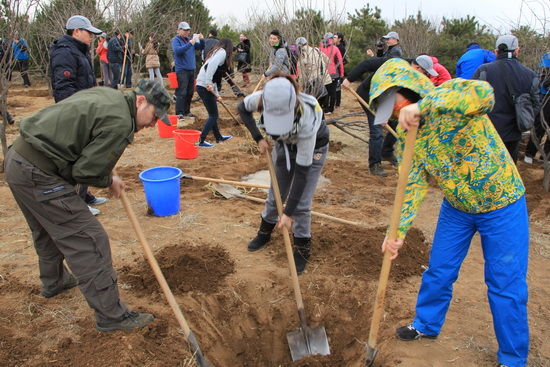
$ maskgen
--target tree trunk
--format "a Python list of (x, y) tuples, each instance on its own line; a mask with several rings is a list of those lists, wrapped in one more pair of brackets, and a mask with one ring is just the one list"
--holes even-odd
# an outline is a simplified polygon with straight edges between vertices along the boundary
[(5, 131), (6, 127), (6, 120), (5, 120), (1, 123), (0, 128), (0, 139), (2, 147), (2, 151), (3, 155), (2, 156), (2, 160), (0, 163), (0, 173), (4, 173), (4, 159), (7, 152), (7, 144)]
[(543, 186), (544, 190), (548, 192), (550, 191), (550, 160), (546, 160), (544, 163), (544, 167)]

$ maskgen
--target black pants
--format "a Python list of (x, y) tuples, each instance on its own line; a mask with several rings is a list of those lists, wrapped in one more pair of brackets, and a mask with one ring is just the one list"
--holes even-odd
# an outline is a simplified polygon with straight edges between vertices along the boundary
[(334, 109), (336, 101), (336, 88), (338, 81), (337, 77), (336, 79), (333, 79), (331, 84), (326, 85), (327, 93), (327, 95), (321, 98), (321, 106), (323, 110), (325, 113), (334, 111)]
[[(541, 142), (546, 132), (542, 125), (541, 116), (540, 112), (536, 117), (534, 125), (535, 133), (540, 143)], [(537, 151), (537, 147), (530, 138), (527, 146), (525, 151), (525, 155), (532, 158), (536, 155)], [(544, 116), (546, 122), (550, 125), (550, 101), (547, 101), (543, 107), (542, 113)], [(550, 152), (550, 136), (547, 136), (546, 141), (544, 145), (544, 150), (548, 155)], [(546, 95), (541, 95), (542, 98)]]
[(124, 76), (125, 87), (128, 88), (132, 88), (132, 62), (128, 60), (126, 60)]
[(190, 107), (194, 90), (194, 70), (185, 70), (176, 72), (178, 84), (178, 87), (175, 92), (176, 98), (176, 104), (175, 111), (176, 115), (186, 115), (190, 113)]
[(200, 140), (201, 143), (205, 141), (207, 136), (212, 130), (216, 141), (220, 141), (222, 138), (217, 121), (219, 116), (218, 111), (216, 96), (205, 88), (201, 86), (197, 86), (197, 91), (208, 113), (208, 118), (205, 124), (201, 133)]
[(120, 84), (121, 71), (121, 67), (122, 67), (120, 63), (110, 63), (109, 65), (112, 73), (111, 86), (111, 88), (117, 89), (119, 82)]
[[(29, 61), (28, 59), (26, 60), (16, 60), (17, 69), (19, 70), (25, 86), (31, 86), (31, 83), (28, 74), (28, 69)], [(11, 69), (8, 73), (8, 80), (11, 81), (12, 75)]]
[(505, 145), (514, 162), (517, 162), (518, 157), (519, 147), (520, 140), (518, 140), (514, 141), (504, 142)]

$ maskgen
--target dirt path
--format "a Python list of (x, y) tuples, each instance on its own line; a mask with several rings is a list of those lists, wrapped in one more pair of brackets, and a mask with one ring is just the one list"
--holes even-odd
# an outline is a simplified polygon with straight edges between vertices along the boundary
[[(246, 133), (222, 111), (221, 131), (237, 137), (212, 149), (200, 150), (198, 159), (182, 161), (174, 157), (172, 139), (159, 139), (155, 129), (140, 132), (119, 163), (118, 171), (127, 183), (129, 198), (170, 284), (208, 359), (220, 367), (308, 366), (359, 367), (362, 363), (381, 260), (379, 249), (389, 217), (396, 181), (395, 171), (385, 165), (391, 176), (385, 179), (368, 175), (366, 145), (331, 127), (332, 148), (324, 174), (331, 182), (316, 193), (314, 207), (317, 211), (368, 224), (368, 228), (349, 227), (315, 219), (312, 261), (300, 282), (311, 324), (326, 326), (332, 354), (292, 363), (285, 338), (285, 333), (297, 329), (299, 324), (286, 265), (282, 238), (278, 233), (265, 250), (250, 254), (245, 246), (257, 229), (261, 205), (241, 199), (224, 199), (214, 195), (211, 187), (203, 182), (183, 181), (181, 191), (181, 213), (160, 219), (146, 215), (147, 208), (138, 174), (145, 169), (161, 165), (175, 166), (190, 174), (237, 180), (266, 166)], [(120, 202), (114, 199), (102, 206), (99, 218), (109, 234), (123, 299), (135, 309), (153, 312), (158, 318), (150, 327), (135, 333), (118, 332), (105, 334), (95, 331), (92, 314), (78, 289), (48, 300), (41, 298), (35, 255), (29, 230), (0, 174), (0, 362), (1, 366), (188, 366), (193, 364), (184, 339), (141, 254), (141, 250)], [(483, 278), (483, 262), (478, 237), (473, 243), (454, 290), (454, 298), (441, 336), (436, 341), (400, 342), (393, 337), (395, 328), (409, 322), (413, 316), (420, 276), (426, 264), (441, 197), (439, 190), (431, 189), (401, 255), (393, 265), (387, 304), (380, 335), (380, 353), (375, 366), (439, 367), (450, 366), (495, 367), (496, 346)], [(542, 168), (520, 164), (520, 170), (526, 183), (531, 221), (530, 291), (529, 312), (531, 332), (530, 367), (550, 366), (549, 266), (550, 262), (550, 194), (541, 192)], [(44, 93), (45, 87), (34, 87), (27, 90), (19, 89), (11, 93), (10, 104), (17, 120), (53, 102)], [(190, 127), (200, 128), (206, 115), (203, 106), (195, 102), (193, 110), (199, 117)], [(345, 93), (342, 111), (359, 110)], [(12, 141), (17, 133), (17, 126), (8, 127), (8, 140)], [(249, 191), (252, 196), (266, 196), (258, 191)], [(95, 189), (96, 194), (109, 195), (105, 190)], [(236, 100), (227, 98), (228, 105), (234, 106)]]

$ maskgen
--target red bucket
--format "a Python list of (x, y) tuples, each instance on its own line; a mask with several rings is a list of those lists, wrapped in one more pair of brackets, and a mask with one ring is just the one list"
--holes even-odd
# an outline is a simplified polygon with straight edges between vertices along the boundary
[(160, 120), (157, 121), (157, 125), (158, 133), (160, 138), (172, 138), (173, 136), (173, 132), (177, 127), (178, 116), (176, 115), (168, 115), (169, 119), (171, 123), (171, 126), (166, 125), (165, 123)]
[(177, 76), (175, 72), (171, 72), (167, 74), (169, 81), (170, 87), (174, 89), (178, 88), (178, 83)]
[(173, 130), (174, 139), (175, 153), (176, 158), (181, 159), (195, 159), (198, 155), (198, 144), (201, 132), (196, 130)]

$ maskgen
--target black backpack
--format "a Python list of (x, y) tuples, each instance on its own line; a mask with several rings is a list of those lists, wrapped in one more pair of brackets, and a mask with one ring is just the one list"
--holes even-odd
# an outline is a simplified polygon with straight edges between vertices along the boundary
[(535, 118), (538, 113), (535, 108), (534, 102), (530, 93), (516, 93), (512, 87), (509, 80), (509, 76), (504, 67), (502, 62), (497, 62), (498, 65), (506, 85), (508, 92), (511, 96), (515, 110), (517, 125), (520, 132), (525, 132), (531, 130), (534, 125)]

